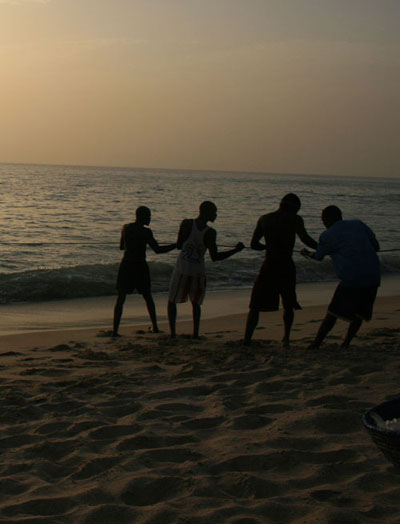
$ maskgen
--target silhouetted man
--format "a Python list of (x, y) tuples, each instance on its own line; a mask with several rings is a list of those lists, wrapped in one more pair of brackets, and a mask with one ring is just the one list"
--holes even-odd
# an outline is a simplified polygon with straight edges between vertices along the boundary
[(214, 222), (217, 216), (217, 207), (211, 201), (205, 201), (200, 205), (199, 216), (195, 219), (186, 219), (182, 221), (178, 235), (177, 248), (181, 250), (170, 282), (168, 308), (168, 313), (171, 336), (176, 337), (176, 322), (177, 312), (176, 303), (186, 302), (190, 298), (193, 311), (193, 338), (198, 338), (201, 314), (201, 306), (206, 292), (206, 281), (204, 255), (207, 249), (213, 262), (226, 259), (243, 249), (244, 245), (240, 241), (233, 249), (223, 252), (218, 252), (216, 241), (216, 231), (207, 225), (208, 222)]
[(151, 282), (149, 268), (146, 259), (146, 248), (148, 244), (155, 253), (166, 253), (176, 248), (176, 243), (164, 246), (160, 246), (153, 236), (151, 229), (147, 227), (150, 223), (151, 219), (151, 212), (149, 208), (144, 206), (139, 206), (136, 211), (136, 222), (123, 225), (120, 242), (120, 249), (125, 251), (119, 267), (117, 282), (118, 295), (114, 310), (113, 333), (114, 337), (118, 336), (118, 331), (126, 295), (132, 293), (136, 289), (144, 298), (152, 324), (153, 332), (159, 332), (157, 322), (156, 311), (154, 301), (151, 292)]
[(341, 318), (351, 323), (341, 347), (348, 347), (362, 325), (363, 320), (371, 320), (373, 307), (380, 281), (380, 262), (376, 253), (379, 249), (379, 244), (373, 232), (366, 224), (359, 220), (343, 220), (341, 210), (336, 206), (331, 205), (324, 209), (322, 213), (322, 221), (327, 229), (321, 234), (316, 252), (312, 253), (305, 249), (301, 250), (304, 256), (320, 261), (327, 255), (331, 256), (335, 271), (340, 280), (330, 304), (326, 315), (311, 346), (313, 348), (318, 348), (326, 336), (336, 323), (337, 318)]
[[(301, 202), (297, 195), (290, 193), (284, 196), (277, 211), (263, 215), (259, 219), (251, 241), (251, 248), (255, 250), (266, 250), (265, 260), (253, 287), (250, 303), (250, 309), (247, 320), (244, 343), (249, 345), (258, 322), (260, 312), (275, 311), (279, 309), (279, 300), (281, 296), (283, 308), (284, 330), (283, 345), (288, 348), (290, 344), (290, 333), (294, 318), (294, 309), (301, 309), (297, 301), (296, 292), (296, 268), (292, 258), (295, 241), (297, 235), (303, 243), (310, 247), (315, 248), (318, 244), (307, 234), (302, 217), (297, 214), (301, 206)], [(260, 243), (261, 238), (265, 239), (265, 244)]]

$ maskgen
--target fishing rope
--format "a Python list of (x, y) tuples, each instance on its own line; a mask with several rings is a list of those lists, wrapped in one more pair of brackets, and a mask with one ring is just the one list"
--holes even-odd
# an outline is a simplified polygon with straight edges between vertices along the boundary
[[(38, 246), (51, 245), (49, 246), (58, 245), (81, 245), (85, 246), (88, 245), (111, 246), (116, 246), (119, 244), (115, 242), (52, 242), (12, 242), (0, 241), (0, 245), (9, 245), (32, 246)], [(396, 248), (394, 249), (389, 249), (379, 250), (378, 253), (393, 252), (400, 251), (400, 248)], [(219, 245), (219, 247), (225, 248), (229, 248), (233, 249), (235, 246)], [(248, 246), (245, 246), (244, 249), (252, 249)], [(296, 250), (293, 252), (299, 253), (302, 251)]]

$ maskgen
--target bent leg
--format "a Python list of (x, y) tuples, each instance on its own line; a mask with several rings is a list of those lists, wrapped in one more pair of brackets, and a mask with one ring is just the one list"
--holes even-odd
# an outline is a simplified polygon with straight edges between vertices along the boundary
[(158, 333), (159, 331), (157, 323), (156, 310), (154, 301), (152, 296), (150, 292), (149, 294), (144, 294), (143, 297), (146, 303), (147, 308), (152, 324), (152, 328), (154, 333)]
[(196, 303), (192, 303), (193, 317), (193, 338), (198, 338), (199, 334), (200, 321), (201, 317), (201, 307), (200, 305)]
[(244, 344), (246, 345), (250, 345), (251, 341), (254, 331), (257, 326), (259, 319), (259, 311), (254, 309), (250, 309), (248, 314), (246, 326), (244, 340)]
[(319, 348), (320, 345), (326, 336), (331, 330), (334, 326), (336, 322), (337, 318), (328, 312), (326, 316), (322, 322), (315, 339), (313, 343), (312, 343), (310, 347), (315, 348)]
[(118, 336), (118, 332), (120, 321), (122, 316), (124, 303), (126, 298), (126, 294), (124, 293), (119, 293), (116, 302), (114, 309), (113, 329), (113, 333), (112, 336)]
[(349, 346), (352, 340), (357, 333), (361, 326), (363, 321), (361, 318), (355, 318), (350, 324), (348, 329), (347, 334), (343, 342), (341, 347), (344, 348), (350, 347)]
[(292, 308), (286, 308), (288, 309), (284, 309), (283, 315), (284, 325), (284, 336), (282, 341), (284, 347), (289, 348), (290, 344), (290, 334), (294, 319), (294, 309)]
[(171, 337), (175, 337), (176, 335), (176, 327), (177, 309), (176, 304), (170, 301), (168, 301), (168, 315), (170, 330)]

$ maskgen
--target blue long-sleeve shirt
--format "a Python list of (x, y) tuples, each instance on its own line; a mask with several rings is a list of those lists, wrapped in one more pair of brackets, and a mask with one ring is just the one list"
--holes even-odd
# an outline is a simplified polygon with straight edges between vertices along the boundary
[(321, 234), (314, 258), (321, 261), (327, 254), (331, 256), (336, 273), (344, 286), (349, 287), (358, 287), (379, 286), (380, 282), (380, 264), (379, 259), (376, 253), (379, 249), (379, 244), (373, 232), (366, 224), (359, 220), (340, 220), (331, 226)]

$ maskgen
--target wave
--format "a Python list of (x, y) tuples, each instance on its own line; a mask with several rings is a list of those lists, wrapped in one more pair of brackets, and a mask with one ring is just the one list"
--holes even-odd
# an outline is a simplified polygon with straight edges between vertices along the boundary
[[(42, 269), (20, 272), (0, 274), (0, 303), (5, 304), (13, 302), (37, 302), (53, 300), (115, 295), (116, 291), (115, 287), (118, 263), (108, 264), (81, 265), (54, 269)], [(262, 263), (262, 257), (241, 257), (237, 256), (223, 262), (207, 263), (207, 284), (209, 289), (247, 288), (251, 287)], [(329, 258), (320, 263), (309, 261), (299, 256), (295, 256), (297, 271), (297, 279), (298, 283), (333, 281), (337, 280)], [(173, 263), (150, 261), (149, 264), (152, 277), (152, 289), (155, 293), (168, 291), (169, 280), (173, 269)], [(380, 255), (382, 274), (400, 274), (400, 255)]]

